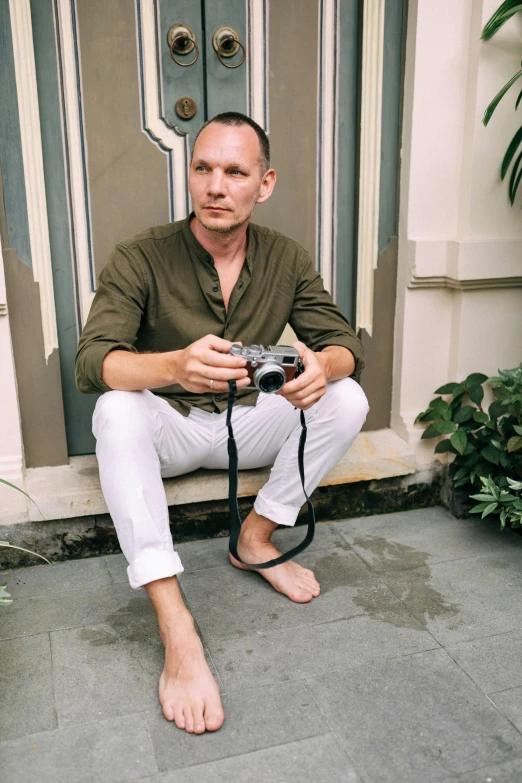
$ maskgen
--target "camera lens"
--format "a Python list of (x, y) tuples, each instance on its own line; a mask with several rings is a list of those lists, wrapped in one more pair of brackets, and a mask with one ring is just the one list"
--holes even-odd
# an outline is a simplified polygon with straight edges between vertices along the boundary
[(284, 371), (279, 365), (275, 365), (271, 363), (267, 363), (260, 366), (255, 372), (253, 377), (254, 383), (259, 390), (266, 393), (273, 393), (279, 391), (285, 383), (285, 375)]

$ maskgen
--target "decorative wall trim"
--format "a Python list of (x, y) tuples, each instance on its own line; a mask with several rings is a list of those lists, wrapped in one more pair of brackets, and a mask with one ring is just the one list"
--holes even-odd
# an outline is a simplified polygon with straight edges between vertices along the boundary
[(161, 115), (161, 71), (159, 37), (159, 15), (156, 0), (137, 0), (136, 7), (137, 40), (138, 46), (138, 65), (142, 122), (142, 131), (168, 156), (169, 186), (169, 213), (171, 221), (182, 219), (187, 215), (190, 209), (190, 201), (187, 192), (188, 158), (189, 153), (188, 136), (167, 125)]
[(80, 60), (75, 0), (55, 0), (55, 6), (57, 22), (57, 43), (61, 68), (60, 78), (62, 87), (66, 145), (65, 151), (68, 173), (68, 183), (73, 239), (73, 267), (75, 271), (79, 314), (79, 332), (86, 320), (96, 289), (96, 278), (93, 261), (89, 195), (87, 173), (87, 152), (85, 143)]
[(249, 56), (247, 60), (248, 69), (247, 84), (247, 103), (249, 116), (253, 119), (268, 133), (269, 129), (268, 96), (268, 0), (246, 0), (246, 7), (248, 46)]
[(425, 288), (444, 287), (461, 290), (516, 287), (520, 287), (522, 279), (521, 271), (522, 239), (492, 239), (488, 240), (407, 240), (406, 247), (411, 273), (408, 288)]
[(338, 101), (339, 0), (319, 0), (319, 50), (318, 73), (318, 155), (317, 178), (317, 267), (323, 279), (326, 289), (335, 295), (335, 272), (337, 221), (337, 165), (338, 133), (337, 111)]
[(358, 233), (356, 315), (357, 329), (365, 329), (371, 337), (373, 325), (373, 280), (378, 258), (379, 196), (380, 190), (381, 148), (382, 81), (384, 34), (385, 0), (365, 0), (363, 12), (362, 49), (362, 65), (360, 147), (359, 208)]
[(9, 0), (11, 22), (14, 60), (20, 124), (21, 145), (24, 171), (29, 233), (34, 279), (39, 284), (43, 335), (46, 362), (53, 351), (58, 348), (58, 339), (47, 212), (36, 76), (30, 6), (29, 0)]

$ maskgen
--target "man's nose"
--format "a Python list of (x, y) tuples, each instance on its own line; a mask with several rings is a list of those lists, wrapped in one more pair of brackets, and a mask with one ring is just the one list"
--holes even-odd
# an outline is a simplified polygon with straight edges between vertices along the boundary
[(217, 170), (214, 170), (208, 180), (208, 190), (209, 194), (216, 195), (225, 195), (225, 183), (223, 173)]

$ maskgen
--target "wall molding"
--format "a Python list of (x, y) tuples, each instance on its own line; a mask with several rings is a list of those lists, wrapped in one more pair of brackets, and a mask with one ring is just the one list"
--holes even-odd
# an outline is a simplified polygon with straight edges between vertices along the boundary
[(361, 102), (359, 204), (357, 270), (356, 325), (358, 329), (365, 329), (371, 337), (373, 326), (373, 304), (374, 272), (377, 267), (378, 256), (379, 202), (380, 192), (382, 89), (385, 6), (385, 0), (365, 0), (363, 10)]
[(58, 347), (58, 339), (49, 235), (39, 111), (30, 5), (29, 0), (10, 0), (9, 4), (11, 23), (16, 85), (20, 122), (20, 132), (27, 204), (28, 224), (34, 280), (39, 283), (43, 337), (46, 363), (51, 355)]
[(254, 120), (268, 133), (269, 129), (268, 94), (268, 0), (247, 0), (246, 4), (248, 47), (249, 56), (247, 60), (248, 73), (247, 78), (247, 103), (249, 115)]
[(406, 251), (411, 272), (408, 288), (449, 288), (455, 290), (470, 290), (521, 287), (522, 283), (521, 267), (522, 251), (522, 239), (471, 239), (469, 240), (406, 240)]

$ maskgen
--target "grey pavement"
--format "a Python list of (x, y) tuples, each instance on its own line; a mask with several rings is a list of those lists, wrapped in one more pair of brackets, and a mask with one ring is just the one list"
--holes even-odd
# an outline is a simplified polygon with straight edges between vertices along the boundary
[[(318, 524), (315, 542), (297, 561), (313, 569), (322, 585), (321, 597), (301, 606), (274, 591), (259, 574), (234, 570), (227, 562), (228, 538), (182, 544), (177, 548), (186, 569), (179, 580), (197, 625), (222, 694), (227, 721), (219, 732), (189, 736), (163, 717), (156, 691), (164, 655), (154, 612), (145, 590), (130, 589), (122, 554), (0, 572), (15, 602), (0, 608), (0, 780), (4, 783), (116, 783), (130, 781), (145, 783), (283, 783), (303, 780), (324, 783), (520, 783), (522, 776), (522, 536), (510, 530), (500, 531), (496, 520), (456, 519), (440, 507)], [(286, 550), (303, 535), (303, 528), (276, 532), (277, 543)]]

